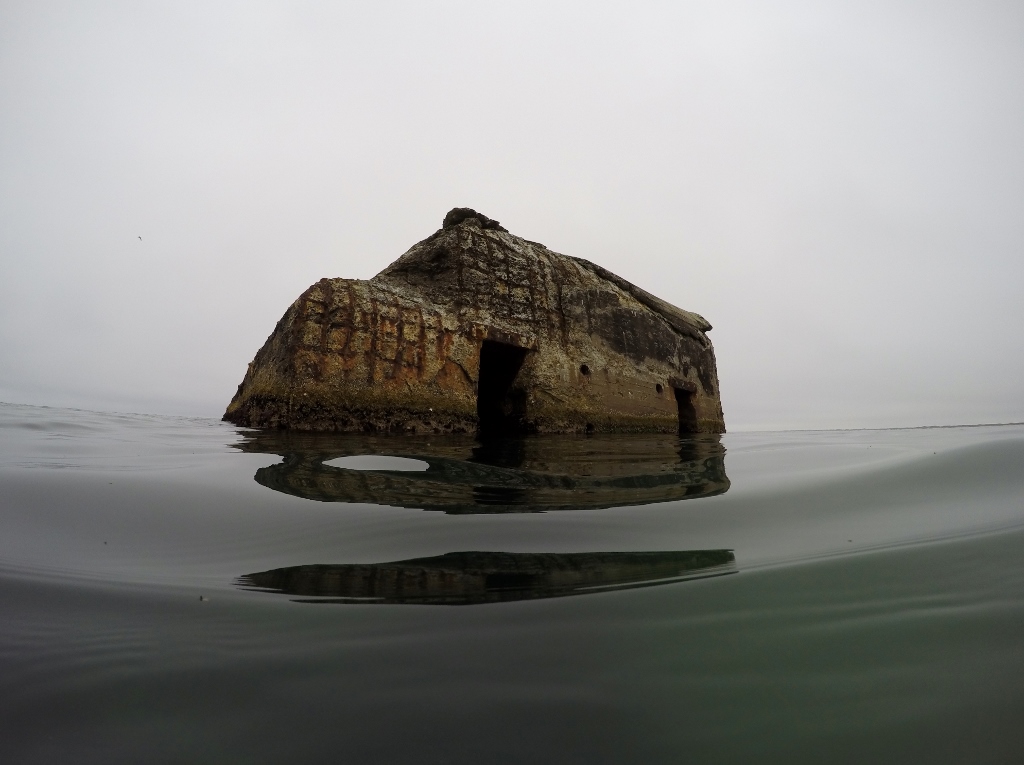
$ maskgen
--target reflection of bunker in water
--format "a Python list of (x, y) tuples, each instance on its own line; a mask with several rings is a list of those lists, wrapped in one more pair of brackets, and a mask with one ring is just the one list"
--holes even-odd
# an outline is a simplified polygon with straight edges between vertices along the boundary
[[(535, 512), (640, 505), (711, 496), (726, 492), (730, 484), (725, 472), (724, 448), (718, 435), (679, 436), (656, 434), (637, 436), (549, 436), (481, 442), (453, 436), (434, 438), (260, 431), (246, 434), (237, 448), (246, 451), (283, 455), (283, 462), (256, 471), (255, 480), (262, 485), (284, 493), (317, 501), (375, 504), (459, 513)], [(339, 457), (367, 454), (409, 457), (428, 464), (425, 471), (356, 470), (324, 464)]]
[(614, 590), (645, 587), (735, 573), (735, 559), (731, 549), (670, 552), (514, 553), (492, 552), (456, 552), (438, 556), (377, 564), (321, 565), (296, 566), (245, 575), (236, 584), (246, 589), (299, 596), (299, 602), (317, 603), (376, 604), (468, 605), (589, 594)]

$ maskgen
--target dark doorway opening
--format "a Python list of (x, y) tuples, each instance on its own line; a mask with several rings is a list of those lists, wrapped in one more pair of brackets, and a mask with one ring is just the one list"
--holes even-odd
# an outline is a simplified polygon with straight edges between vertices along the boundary
[(477, 406), (480, 433), (484, 435), (500, 435), (517, 433), (523, 430), (525, 391), (513, 391), (513, 384), (528, 353), (527, 349), (521, 348), (503, 343), (484, 340), (481, 348)]
[(697, 417), (693, 401), (693, 392), (680, 388), (674, 388), (674, 391), (678, 409), (679, 425), (679, 433), (693, 433), (697, 432)]

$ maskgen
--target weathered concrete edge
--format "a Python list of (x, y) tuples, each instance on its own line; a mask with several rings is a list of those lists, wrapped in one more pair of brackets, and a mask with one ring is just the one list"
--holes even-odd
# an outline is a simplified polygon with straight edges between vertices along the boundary
[[(585, 259), (573, 256), (566, 256), (598, 276), (623, 290), (643, 305), (660, 315), (676, 330), (707, 343), (707, 338), (702, 334), (714, 328), (708, 321), (698, 314), (677, 307), (659, 298), (615, 274)], [(701, 335), (695, 335), (692, 330), (697, 330)]]

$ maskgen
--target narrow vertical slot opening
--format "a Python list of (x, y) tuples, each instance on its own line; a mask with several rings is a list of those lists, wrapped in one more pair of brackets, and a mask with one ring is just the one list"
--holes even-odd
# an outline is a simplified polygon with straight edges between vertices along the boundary
[(693, 433), (697, 432), (697, 417), (695, 407), (693, 401), (693, 392), (681, 388), (675, 387), (674, 392), (678, 408), (679, 428), (679, 433)]
[(478, 384), (477, 410), (480, 433), (486, 435), (500, 435), (518, 432), (522, 427), (522, 404), (513, 385), (526, 357), (527, 349), (499, 342), (484, 340), (481, 348)]

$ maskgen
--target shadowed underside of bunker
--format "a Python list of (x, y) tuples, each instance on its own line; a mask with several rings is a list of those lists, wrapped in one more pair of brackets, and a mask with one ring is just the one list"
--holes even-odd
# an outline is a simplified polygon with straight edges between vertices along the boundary
[(714, 353), (706, 333), (711, 327), (701, 316), (676, 308), (588, 261), (563, 255), (509, 233), (486, 217), (463, 208), (450, 212), (443, 227), (370, 280), (323, 279), (306, 290), (287, 311), (251, 364), (223, 418), (243, 426), (318, 430), (426, 432), (725, 432)]

